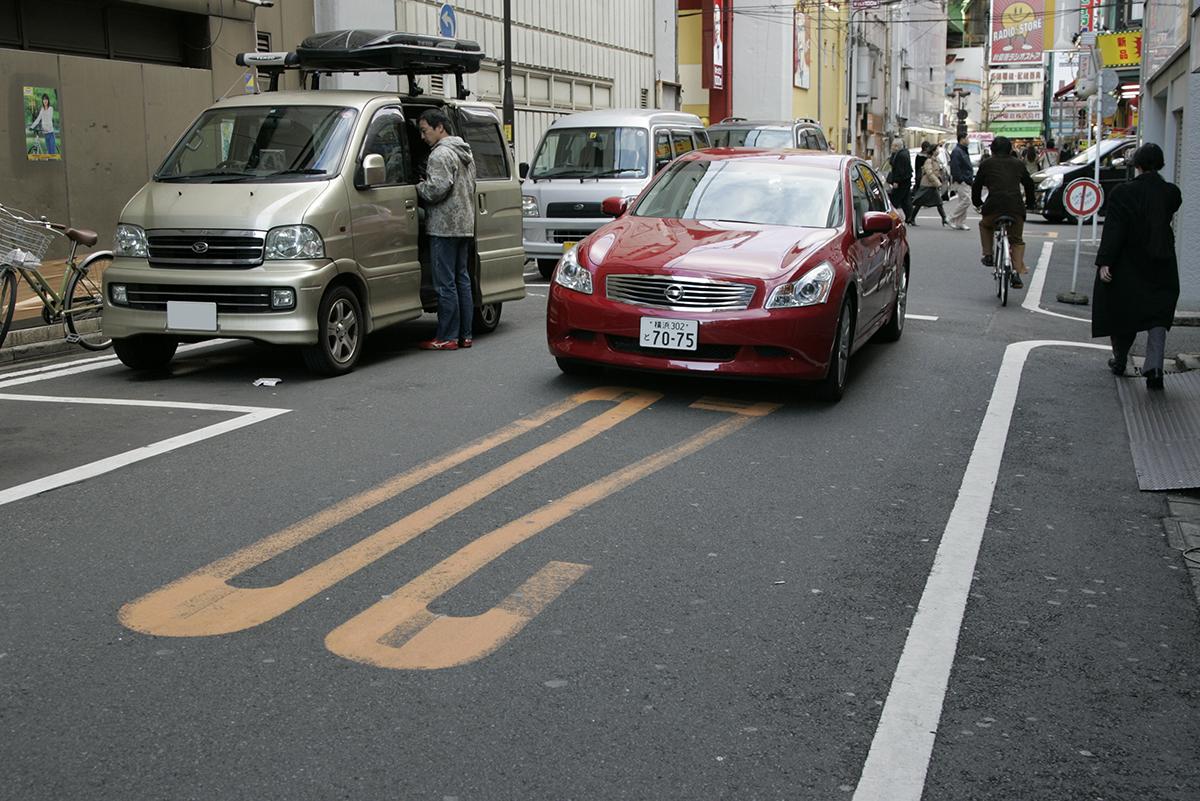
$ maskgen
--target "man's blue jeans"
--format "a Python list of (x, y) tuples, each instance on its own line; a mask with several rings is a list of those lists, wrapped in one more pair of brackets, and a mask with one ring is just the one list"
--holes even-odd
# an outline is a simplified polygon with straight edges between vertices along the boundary
[(445, 237), (429, 236), (432, 265), (432, 277), (438, 300), (438, 324), (434, 339), (440, 341), (465, 339), (472, 338), (473, 305), (471, 281), (468, 264), (471, 237)]

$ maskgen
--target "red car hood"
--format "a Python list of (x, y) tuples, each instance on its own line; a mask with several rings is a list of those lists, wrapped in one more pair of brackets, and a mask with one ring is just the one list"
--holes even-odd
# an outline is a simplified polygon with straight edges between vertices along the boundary
[(593, 244), (607, 234), (615, 234), (615, 241), (600, 265), (605, 270), (631, 268), (737, 278), (776, 279), (793, 273), (805, 258), (839, 234), (836, 229), (826, 229), (760, 225), (756, 224), (627, 216), (615, 221), (592, 237)]

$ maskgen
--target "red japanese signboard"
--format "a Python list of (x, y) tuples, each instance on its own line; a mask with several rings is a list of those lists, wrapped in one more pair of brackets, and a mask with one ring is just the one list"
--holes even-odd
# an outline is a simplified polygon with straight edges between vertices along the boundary
[(1042, 64), (1045, 36), (1045, 0), (992, 0), (992, 22), (989, 60), (992, 65), (1018, 64)]

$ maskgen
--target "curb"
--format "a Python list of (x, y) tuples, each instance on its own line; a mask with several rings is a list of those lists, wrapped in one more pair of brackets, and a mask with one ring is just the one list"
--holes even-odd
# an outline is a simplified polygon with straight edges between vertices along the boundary
[(64, 325), (58, 324), (44, 325), (9, 331), (0, 350), (0, 365), (4, 365), (74, 352), (87, 353), (82, 347), (66, 341)]

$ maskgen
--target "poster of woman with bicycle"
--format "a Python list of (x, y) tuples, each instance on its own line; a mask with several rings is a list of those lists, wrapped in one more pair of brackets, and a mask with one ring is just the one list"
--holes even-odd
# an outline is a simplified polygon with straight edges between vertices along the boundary
[(62, 161), (61, 119), (56, 89), (24, 86), (23, 95), (25, 134), (25, 142), (28, 161)]

